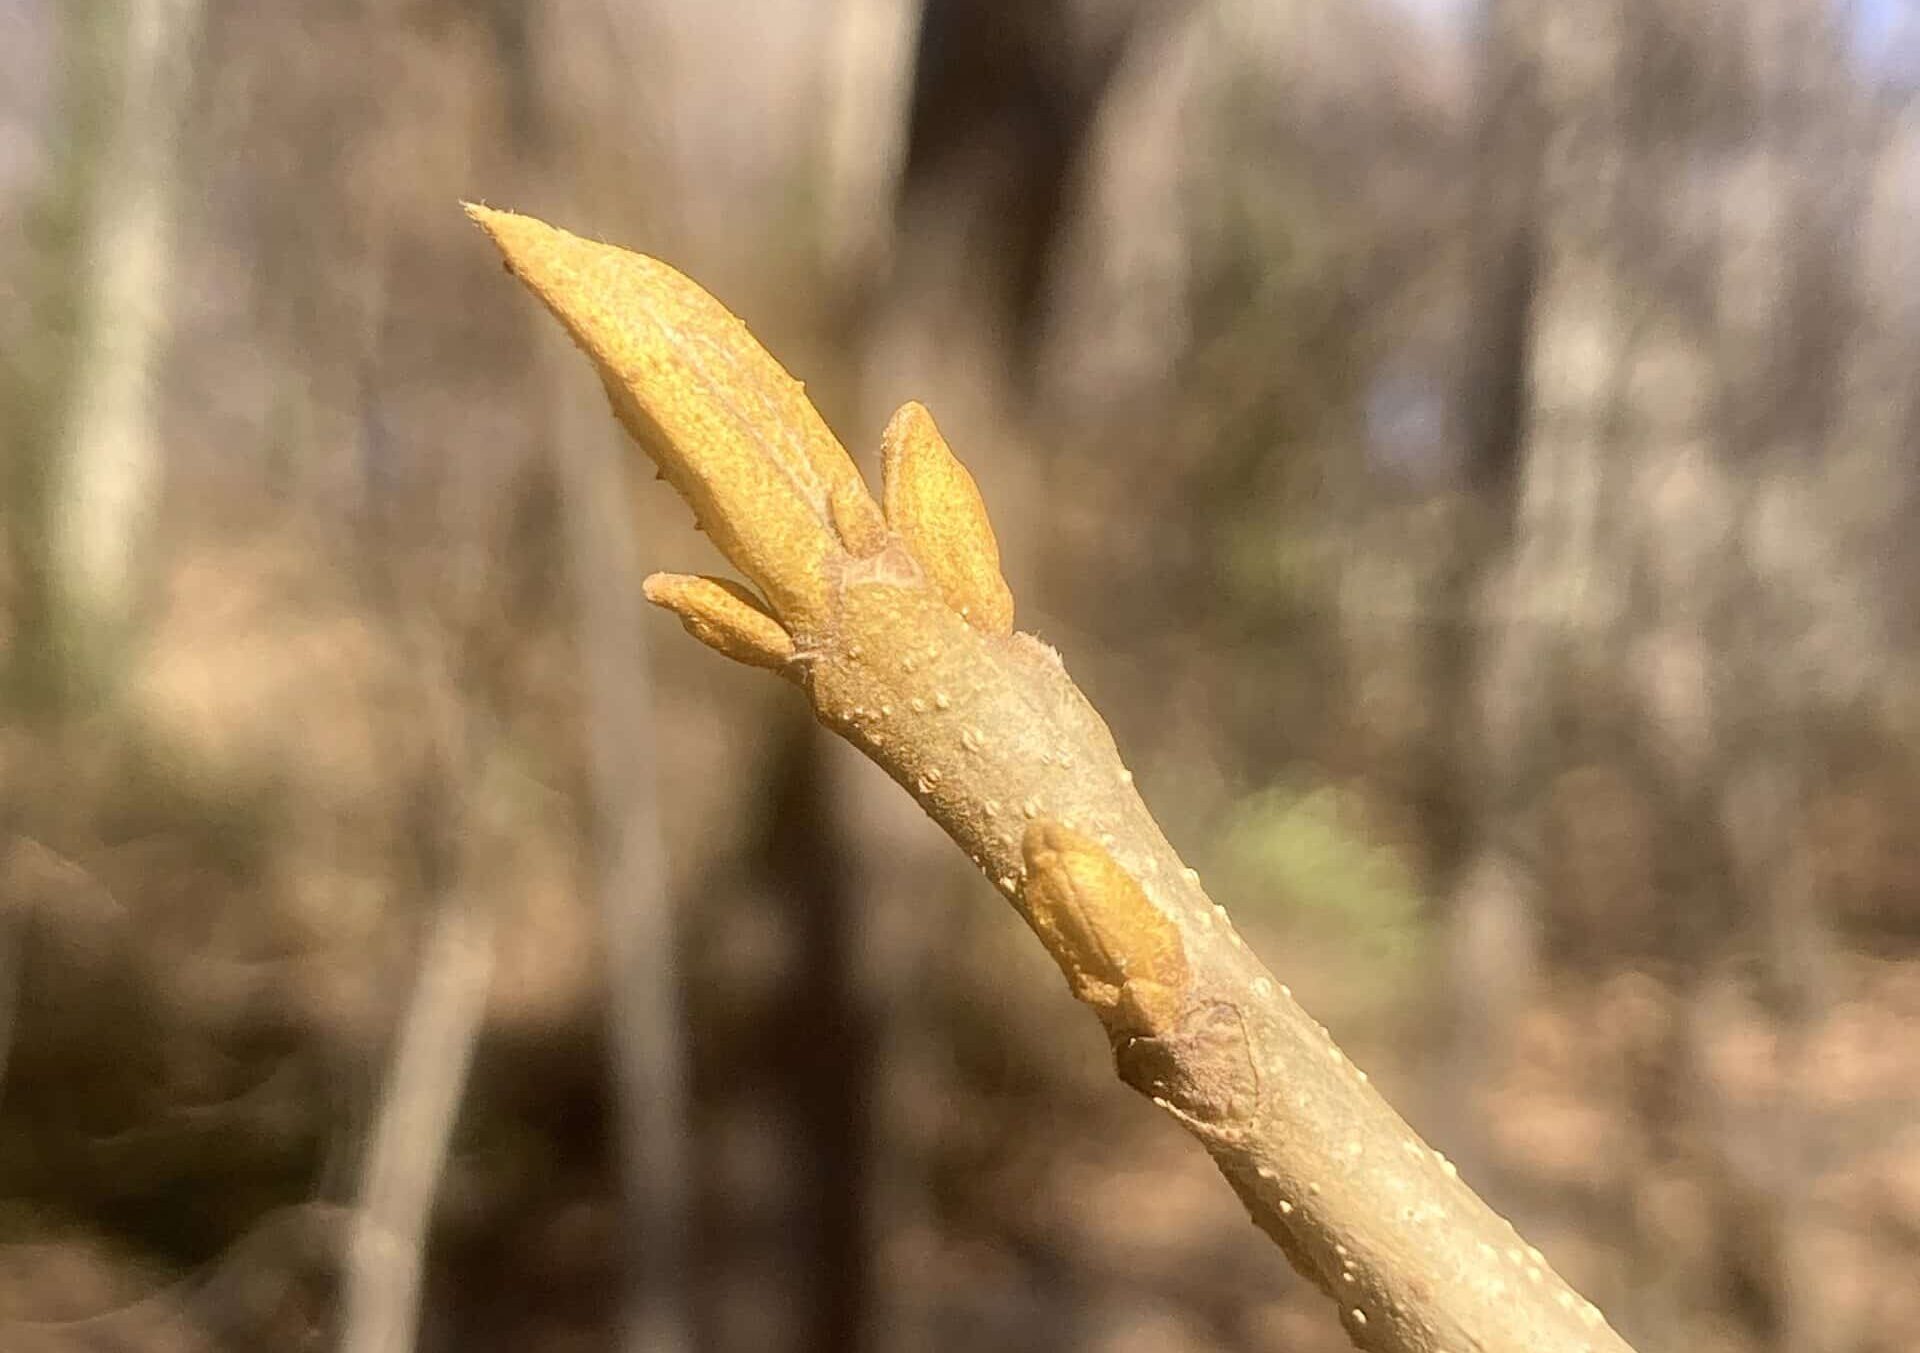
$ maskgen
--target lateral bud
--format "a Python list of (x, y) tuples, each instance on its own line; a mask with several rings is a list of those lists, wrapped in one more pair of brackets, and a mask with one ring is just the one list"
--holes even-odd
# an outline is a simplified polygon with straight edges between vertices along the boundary
[(648, 601), (675, 613), (689, 633), (724, 656), (745, 664), (786, 673), (795, 658), (795, 646), (791, 636), (748, 589), (729, 580), (705, 576), (657, 573), (645, 578), (642, 592)]
[(1064, 974), (1075, 997), (1094, 1007), (1111, 1030), (1123, 1026), (1138, 1029), (1165, 1028), (1178, 1020), (1186, 999), (1190, 975), (1184, 945), (1176, 925), (1153, 904), (1140, 885), (1102, 845), (1051, 819), (1041, 818), (1028, 827), (1021, 846), (1028, 876), (1015, 902)]
[(976, 629), (1002, 638), (1012, 632), (1014, 602), (1001, 572), (998, 546), (983, 499), (972, 476), (954, 455), (928, 411), (918, 402), (907, 402), (894, 413), (882, 436), (883, 509), (889, 525), (903, 538), (940, 596)]

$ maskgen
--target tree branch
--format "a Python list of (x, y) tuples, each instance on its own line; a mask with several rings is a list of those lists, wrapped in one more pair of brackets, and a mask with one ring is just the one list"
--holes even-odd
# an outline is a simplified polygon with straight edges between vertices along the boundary
[(861, 749), (903, 786), (1016, 906), (1109, 1034), (1120, 1077), (1169, 1113), (1206, 1147), (1255, 1220), (1300, 1271), (1339, 1304), (1343, 1326), (1359, 1348), (1397, 1353), (1620, 1353), (1627, 1344), (1417, 1136), (1251, 952), (1174, 851), (1134, 789), (1107, 727), (1043, 642), (1011, 630), (1011, 609), (980, 495), (923, 410), (909, 404), (888, 428), (884, 514), (799, 387), (720, 304), (666, 265), (511, 214), (469, 207), (516, 273), (559, 319), (599, 369), (620, 419), (694, 508), (702, 527), (767, 599), (675, 578), (649, 580), (648, 597), (678, 612), (692, 633), (730, 657), (777, 669), (805, 691), (821, 721)]

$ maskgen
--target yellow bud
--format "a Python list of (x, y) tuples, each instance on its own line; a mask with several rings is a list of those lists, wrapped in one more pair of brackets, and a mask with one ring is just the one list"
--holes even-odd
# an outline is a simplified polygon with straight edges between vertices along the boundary
[(1148, 898), (1138, 882), (1098, 843), (1044, 817), (1031, 823), (1021, 843), (1028, 876), (1016, 903), (1062, 970), (1075, 996), (1109, 1015), (1125, 1003), (1152, 1024), (1176, 1017), (1188, 980), (1188, 964), (1178, 928)]
[(513, 271), (559, 319), (594, 363), (621, 422), (687, 502), (715, 544), (765, 594), (780, 617), (799, 629), (824, 617), (832, 608), (836, 567), (849, 549), (862, 556), (880, 547), (885, 523), (848, 455), (796, 382), (722, 304), (692, 281), (659, 260), (577, 237), (529, 217), (469, 205), (468, 214), (490, 235)]
[(996, 637), (1012, 633), (1013, 598), (1000, 570), (999, 550), (982, 497), (972, 476), (956, 458), (925, 407), (911, 401), (895, 412), (882, 437), (884, 511), (889, 524), (904, 540), (939, 595), (978, 630)]
[(748, 590), (728, 580), (701, 576), (660, 573), (649, 576), (642, 585), (646, 600), (676, 613), (690, 634), (727, 657), (744, 664), (785, 672), (796, 654), (792, 638)]

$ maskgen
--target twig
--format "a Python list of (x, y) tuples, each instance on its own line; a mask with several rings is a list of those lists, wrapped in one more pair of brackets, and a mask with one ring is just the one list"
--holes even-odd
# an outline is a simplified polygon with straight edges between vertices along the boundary
[(805, 690), (818, 717), (898, 780), (1021, 912), (1110, 1036), (1120, 1077), (1163, 1108), (1205, 1145), (1254, 1218), (1300, 1271), (1336, 1301), (1356, 1346), (1400, 1353), (1617, 1353), (1627, 1347), (1601, 1316), (1427, 1147), (1261, 964), (1172, 849), (1136, 792), (1106, 726), (1043, 642), (1012, 630), (1012, 605), (980, 494), (921, 407), (903, 407), (884, 434), (884, 512), (802, 390), (720, 303), (666, 265), (511, 214), (469, 207), (510, 264), (595, 362), (619, 417), (694, 510), (699, 524), (766, 600), (721, 580), (656, 574), (646, 593), (722, 654), (779, 672)]

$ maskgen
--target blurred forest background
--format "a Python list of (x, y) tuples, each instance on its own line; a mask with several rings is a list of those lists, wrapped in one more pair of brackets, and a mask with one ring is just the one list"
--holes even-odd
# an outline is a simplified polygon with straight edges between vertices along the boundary
[(815, 729), (789, 687), (718, 660), (637, 599), (642, 571), (715, 567), (684, 506), (627, 459), (593, 376), (458, 210), (474, 197), (667, 258), (727, 300), (809, 389), (871, 475), (886, 413), (924, 399), (984, 488), (1022, 610), (1103, 709), (1162, 822), (1257, 948), (1410, 1117), (1643, 1351), (1900, 1353), (1920, 1336), (1920, 7), (1901, 0), (804, 0), (0, 0), (0, 1347), (25, 1353), (332, 1348), (452, 1350), (1337, 1350), (1346, 1339), (1182, 1133), (1112, 1079), (1105, 1042), (1016, 917), (883, 775)]

